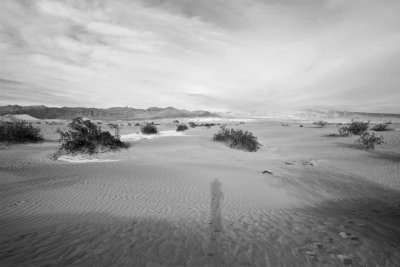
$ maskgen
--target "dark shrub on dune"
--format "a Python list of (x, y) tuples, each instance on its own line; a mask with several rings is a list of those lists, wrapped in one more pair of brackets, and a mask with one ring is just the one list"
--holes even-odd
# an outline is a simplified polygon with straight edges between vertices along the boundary
[(387, 123), (381, 123), (374, 125), (371, 129), (374, 131), (387, 131), (389, 130), (388, 125)]
[(315, 121), (317, 122), (313, 122), (313, 124), (321, 128), (322, 128), (328, 125), (328, 122), (324, 121)]
[(80, 117), (73, 119), (71, 123), (68, 124), (68, 131), (65, 132), (59, 129), (57, 131), (60, 135), (60, 140), (61, 144), (59, 150), (64, 151), (68, 154), (73, 153), (79, 153), (92, 154), (112, 150), (116, 150), (122, 148), (126, 148), (129, 146), (119, 139), (119, 135), (116, 128), (116, 136), (111, 135), (111, 133), (107, 131), (102, 131), (101, 128), (94, 123), (89, 120), (85, 120)]
[(188, 130), (188, 126), (184, 124), (178, 124), (177, 127), (176, 131), (183, 131)]
[(157, 134), (158, 132), (158, 130), (155, 124), (153, 123), (147, 123), (141, 126), (141, 133), (146, 134)]
[(43, 137), (40, 132), (40, 129), (33, 127), (31, 123), (23, 120), (14, 120), (10, 121), (0, 121), (0, 141), (11, 143), (39, 142), (43, 141)]
[(223, 142), (232, 148), (245, 150), (246, 151), (254, 152), (258, 150), (262, 145), (257, 141), (257, 137), (253, 136), (252, 132), (244, 131), (241, 129), (225, 128), (227, 127), (222, 126), (219, 132), (214, 135), (213, 139), (214, 141)]
[(140, 126), (140, 124), (139, 123), (135, 123), (134, 126)]
[(371, 134), (367, 132), (363, 132), (358, 140), (355, 141), (364, 147), (362, 148), (369, 149), (374, 149), (375, 145), (380, 145), (384, 143), (384, 141), (383, 136), (378, 137), (373, 133)]
[(349, 127), (344, 126), (344, 127), (339, 128), (339, 129), (338, 131), (340, 136), (349, 136), (350, 134), (350, 132)]
[(195, 123), (190, 121), (189, 124), (189, 126), (192, 128), (194, 128), (198, 125)]
[(368, 128), (369, 122), (357, 121), (352, 121), (348, 127), (349, 128), (349, 132), (355, 135), (359, 135), (366, 131)]

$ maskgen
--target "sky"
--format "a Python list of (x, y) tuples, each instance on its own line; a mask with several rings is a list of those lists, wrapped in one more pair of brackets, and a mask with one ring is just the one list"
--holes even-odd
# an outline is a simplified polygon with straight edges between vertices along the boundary
[(358, 111), (400, 113), (400, 0), (305, 0), (301, 1), (275, 0), (101, 0), (1, 0), (0, 8), (0, 105), (18, 104), (27, 105), (105, 107), (127, 106), (139, 108), (172, 106), (190, 110), (203, 109), (213, 111), (264, 111), (297, 109), (314, 107)]

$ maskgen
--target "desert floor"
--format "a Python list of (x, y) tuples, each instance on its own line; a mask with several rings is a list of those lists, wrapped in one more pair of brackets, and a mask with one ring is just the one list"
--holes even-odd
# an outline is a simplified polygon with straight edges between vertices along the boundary
[[(365, 151), (354, 144), (356, 137), (328, 137), (337, 131), (337, 125), (318, 129), (307, 123), (302, 129), (295, 123), (283, 128), (279, 122), (266, 122), (260, 121), (234, 126), (252, 131), (264, 147), (254, 153), (231, 149), (224, 145), (210, 140), (219, 127), (190, 129), (181, 136), (164, 135), (156, 138), (132, 141), (130, 149), (98, 155), (88, 161), (55, 161), (47, 157), (57, 149), (57, 142), (6, 146), (2, 144), (0, 151), (0, 266), (14, 266), (74, 265), (79, 266), (339, 266), (343, 265), (364, 266), (400, 266), (400, 129), (382, 133), (387, 142), (373, 151)], [(122, 135), (138, 132), (138, 127), (131, 126), (122, 128)], [(173, 133), (174, 124), (166, 124), (160, 126), (163, 133)]]

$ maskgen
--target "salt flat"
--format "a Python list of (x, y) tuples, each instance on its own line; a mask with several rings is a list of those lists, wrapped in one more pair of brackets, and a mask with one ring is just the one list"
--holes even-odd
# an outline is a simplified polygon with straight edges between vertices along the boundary
[(75, 265), (82, 266), (264, 266), (340, 266), (344, 264), (359, 266), (400, 266), (400, 131), (383, 132), (386, 144), (371, 151), (365, 151), (354, 145), (355, 137), (327, 137), (328, 133), (337, 133), (337, 127), (316, 128), (310, 123), (301, 128), (295, 123), (283, 128), (279, 122), (254, 121), (241, 125), (230, 124), (253, 132), (263, 146), (259, 151), (254, 153), (235, 150), (211, 140), (218, 128), (188, 130), (181, 135), (169, 134), (174, 125), (161, 125), (162, 134), (158, 138), (141, 139), (135, 127), (123, 127), (121, 135), (131, 137), (132, 144), (130, 149), (97, 155), (89, 159), (62, 161), (51, 160), (47, 157), (57, 149), (57, 142), (46, 142), (41, 144), (4, 146), (0, 147), (0, 265), (5, 266)]

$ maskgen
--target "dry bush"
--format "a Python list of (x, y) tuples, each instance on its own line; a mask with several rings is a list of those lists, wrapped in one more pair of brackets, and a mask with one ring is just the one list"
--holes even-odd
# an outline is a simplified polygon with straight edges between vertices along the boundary
[(158, 132), (158, 130), (155, 124), (153, 123), (147, 123), (141, 126), (141, 133), (146, 134), (157, 134)]
[(219, 132), (214, 135), (213, 139), (214, 141), (223, 142), (232, 148), (246, 150), (244, 151), (254, 152), (258, 150), (262, 145), (257, 141), (257, 137), (254, 136), (251, 132), (245, 131), (241, 129), (225, 128), (227, 127), (222, 126)]
[(317, 122), (313, 122), (313, 124), (321, 128), (322, 128), (328, 125), (328, 122), (324, 121), (315, 121)]
[(383, 136), (378, 137), (373, 133), (371, 134), (367, 132), (363, 132), (360, 137), (360, 138), (355, 141), (364, 147), (362, 148), (369, 149), (374, 149), (376, 145), (380, 145), (384, 143), (384, 139)]
[(339, 129), (338, 131), (340, 136), (349, 136), (350, 134), (350, 132), (349, 127), (345, 126), (340, 128)]
[(374, 125), (371, 129), (374, 131), (386, 131), (391, 130), (387, 127), (390, 126), (386, 123), (381, 123)]
[(110, 132), (106, 131), (102, 131), (101, 128), (94, 123), (89, 120), (85, 120), (80, 117), (73, 119), (71, 123), (68, 124), (68, 131), (63, 131), (59, 129), (57, 131), (60, 135), (60, 145), (59, 150), (68, 153), (66, 154), (75, 153), (83, 153), (92, 154), (112, 150), (116, 150), (122, 148), (126, 148), (129, 146), (119, 139), (119, 135), (118, 128), (116, 128), (116, 135), (112, 136)]
[(13, 120), (11, 121), (0, 121), (0, 141), (11, 143), (39, 142), (44, 141), (43, 137), (39, 128), (33, 127), (31, 123), (23, 120)]
[(178, 124), (177, 127), (176, 131), (183, 131), (188, 130), (188, 126), (184, 124)]
[(367, 130), (369, 125), (369, 120), (368, 122), (358, 121), (352, 121), (348, 127), (350, 132), (351, 133), (355, 135), (359, 135), (366, 131)]

